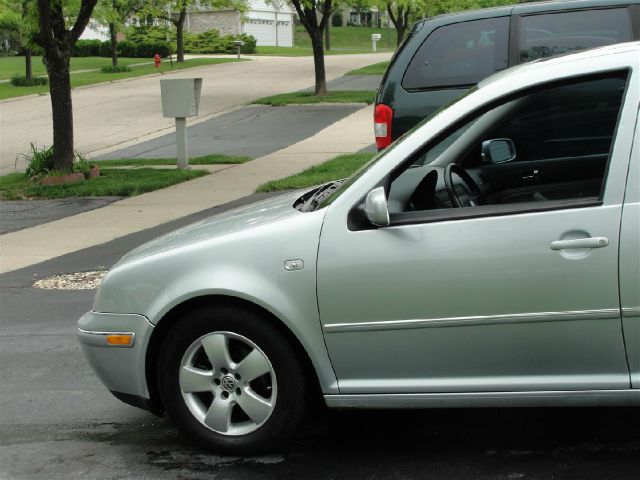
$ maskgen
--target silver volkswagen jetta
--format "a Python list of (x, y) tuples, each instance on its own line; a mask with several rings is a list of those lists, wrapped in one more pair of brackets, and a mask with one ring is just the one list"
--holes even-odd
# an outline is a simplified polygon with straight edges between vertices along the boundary
[(423, 123), (348, 179), (272, 199), (210, 218), (154, 240), (125, 255), (104, 278), (92, 310), (79, 320), (79, 339), (87, 358), (104, 384), (122, 401), (167, 414), (184, 433), (206, 448), (229, 453), (253, 453), (272, 448), (295, 432), (311, 394), (322, 395), (327, 406), (365, 408), (581, 405), (640, 405), (640, 128), (637, 121), (640, 96), (640, 43), (628, 43), (530, 64), (499, 73)]

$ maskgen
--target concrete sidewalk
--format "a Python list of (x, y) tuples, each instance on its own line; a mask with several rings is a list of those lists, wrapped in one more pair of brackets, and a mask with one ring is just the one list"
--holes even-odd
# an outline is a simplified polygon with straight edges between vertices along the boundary
[(160, 190), (115, 202), (105, 207), (30, 228), (0, 236), (0, 273), (12, 271), (82, 249), (99, 244), (225, 203), (235, 200), (250, 194), (262, 183), (290, 175), (344, 153), (350, 153), (361, 150), (372, 143), (372, 106), (362, 108), (343, 119), (325, 128), (313, 136), (288, 147), (241, 165), (227, 166), (213, 174)]

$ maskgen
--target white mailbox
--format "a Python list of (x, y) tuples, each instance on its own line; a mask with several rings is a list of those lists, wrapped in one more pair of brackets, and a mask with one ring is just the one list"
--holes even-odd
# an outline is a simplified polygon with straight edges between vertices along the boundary
[(160, 81), (163, 116), (166, 117), (175, 118), (176, 128), (177, 168), (188, 168), (187, 136), (186, 133), (186, 118), (198, 115), (202, 83), (202, 78), (189, 78), (185, 79), (169, 79)]
[(372, 45), (372, 49), (375, 53), (377, 49), (376, 47), (379, 40), (381, 40), (381, 34), (377, 34), (375, 33), (371, 35)]
[(160, 80), (163, 113), (164, 117), (179, 118), (184, 118), (198, 115), (198, 111), (201, 93), (202, 82), (202, 78), (190, 78), (186, 79), (174, 79)]

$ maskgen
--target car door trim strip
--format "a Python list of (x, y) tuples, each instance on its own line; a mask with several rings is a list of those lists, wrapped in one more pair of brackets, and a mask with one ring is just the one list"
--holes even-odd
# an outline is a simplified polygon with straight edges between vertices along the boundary
[(640, 307), (625, 307), (627, 308), (622, 308), (622, 313), (623, 317), (631, 317), (640, 316)]
[(328, 407), (337, 408), (437, 408), (518, 406), (523, 407), (558, 406), (591, 406), (595, 404), (602, 405), (619, 405), (623, 406), (640, 405), (640, 389), (626, 389), (621, 390), (553, 391), (484, 392), (432, 393), (358, 394), (323, 395)]
[(356, 331), (374, 331), (408, 329), (442, 327), (452, 327), (478, 325), (508, 324), (565, 321), (598, 320), (608, 319), (620, 316), (620, 308), (610, 308), (607, 309), (555, 312), (541, 312), (484, 316), (449, 317), (429, 319), (416, 319), (370, 322), (342, 323), (327, 324), (323, 326), (326, 333), (336, 333)]

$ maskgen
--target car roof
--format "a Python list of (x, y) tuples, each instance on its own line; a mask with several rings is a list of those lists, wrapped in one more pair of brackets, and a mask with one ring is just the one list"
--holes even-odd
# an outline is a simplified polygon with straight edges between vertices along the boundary
[(426, 23), (436, 22), (445, 24), (447, 23), (460, 22), (482, 18), (489, 18), (501, 16), (551, 11), (606, 7), (625, 6), (633, 4), (640, 4), (640, 0), (548, 0), (542, 1), (522, 3), (496, 7), (470, 10), (448, 13), (422, 19), (415, 23), (413, 27), (414, 30), (418, 29)]
[(568, 53), (536, 60), (518, 65), (496, 73), (479, 82), (478, 88), (482, 88), (505, 78), (528, 71), (533, 72), (539, 69), (556, 64), (578, 61), (588, 61), (601, 56), (634, 51), (640, 54), (640, 41), (634, 41), (632, 42), (620, 43), (574, 53)]

